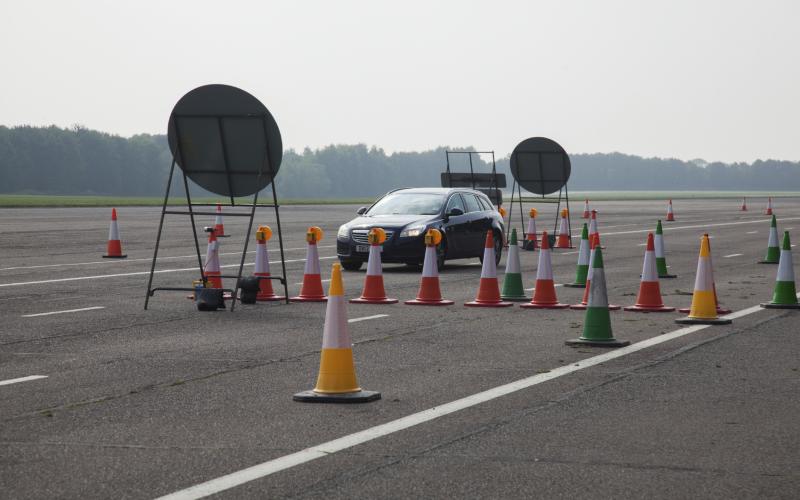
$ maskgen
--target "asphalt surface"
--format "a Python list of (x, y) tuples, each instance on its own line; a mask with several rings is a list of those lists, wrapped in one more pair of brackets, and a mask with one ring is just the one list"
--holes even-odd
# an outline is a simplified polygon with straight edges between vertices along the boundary
[[(142, 310), (159, 213), (158, 208), (123, 208), (118, 211), (125, 260), (103, 260), (110, 209), (3, 209), (0, 218), (0, 498), (155, 498), (515, 381), (585, 363), (609, 349), (565, 347), (564, 341), (581, 334), (582, 311), (465, 308), (462, 303), (474, 299), (480, 273), (478, 260), (449, 261), (441, 276), (443, 296), (457, 302), (451, 307), (426, 308), (398, 305), (348, 305), (350, 319), (387, 315), (350, 324), (359, 381), (364, 389), (382, 391), (382, 400), (364, 405), (312, 405), (292, 402), (293, 393), (312, 388), (317, 377), (325, 304), (261, 303), (213, 313), (197, 312), (181, 292), (158, 292), (146, 310)], [(620, 498), (796, 498), (800, 486), (799, 311), (756, 310), (736, 318), (732, 325), (710, 327), (643, 348), (224, 490), (219, 498), (455, 498)], [(660, 281), (665, 304), (688, 308), (702, 232), (710, 233), (717, 290), (721, 303), (737, 312), (770, 300), (777, 266), (755, 264), (766, 251), (769, 218), (761, 214), (765, 200), (750, 199), (748, 212), (738, 212), (740, 200), (684, 200), (674, 203), (676, 222), (664, 223), (668, 265), (679, 278)], [(628, 306), (636, 300), (646, 236), (666, 210), (665, 202), (597, 202), (610, 302)], [(313, 223), (326, 231), (319, 250), (325, 279), (334, 261), (336, 228), (354, 215), (355, 206), (291, 207), (281, 209), (290, 293), (299, 292), (305, 255), (304, 229)], [(188, 287), (198, 267), (187, 218), (168, 217), (154, 285)], [(637, 344), (679, 330), (679, 313), (647, 313), (611, 312), (615, 337)], [(415, 297), (420, 269), (388, 264), (383, 268), (388, 295), (404, 300)], [(242, 218), (226, 217), (222, 265), (237, 265), (246, 231)], [(800, 202), (781, 198), (776, 204), (780, 231), (800, 232)], [(578, 249), (553, 252), (555, 282), (573, 281)], [(533, 288), (538, 252), (521, 252), (525, 287)], [(360, 295), (363, 271), (344, 273), (347, 296)], [(540, 206), (539, 229), (552, 230), (554, 206)], [(579, 303), (584, 290), (557, 287), (562, 302)], [(280, 272), (277, 235), (269, 243), (272, 272)], [(273, 213), (264, 210), (256, 222), (275, 225)], [(47, 378), (2, 385), (4, 381), (35, 375)], [(29, 315), (85, 308), (95, 309), (40, 316)], [(214, 217), (204, 217), (198, 225), (211, 225)], [(572, 219), (576, 235), (582, 219)]]

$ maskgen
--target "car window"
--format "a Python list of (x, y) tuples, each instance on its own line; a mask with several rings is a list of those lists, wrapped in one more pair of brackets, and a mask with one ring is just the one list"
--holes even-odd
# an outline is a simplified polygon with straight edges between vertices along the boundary
[(460, 195), (455, 193), (449, 200), (446, 208), (445, 213), (449, 213), (454, 208), (459, 208), (463, 213), (467, 213), (465, 207)]
[(374, 216), (399, 214), (406, 215), (434, 215), (440, 212), (444, 200), (444, 196), (440, 194), (422, 193), (394, 193), (386, 196), (377, 202), (368, 210), (367, 215)]
[(466, 212), (477, 212), (483, 210), (479, 204), (476, 198), (473, 194), (465, 193), (461, 193), (461, 194), (465, 201), (466, 207), (467, 208)]
[(493, 207), (491, 203), (487, 199), (482, 197), (483, 196), (477, 196), (477, 198), (482, 206), (484, 210), (493, 210)]

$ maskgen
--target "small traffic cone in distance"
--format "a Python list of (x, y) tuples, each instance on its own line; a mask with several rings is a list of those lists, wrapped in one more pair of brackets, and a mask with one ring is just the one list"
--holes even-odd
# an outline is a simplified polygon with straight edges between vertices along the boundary
[[(497, 210), (501, 217), (503, 224), (505, 224), (505, 218), (507, 214), (507, 211), (501, 206), (497, 206)], [(509, 243), (505, 233), (503, 233), (503, 247), (508, 249)]]
[(223, 288), (221, 278), (221, 271), (219, 257), (219, 243), (216, 237), (215, 230), (212, 228), (205, 228), (209, 235), (206, 257), (203, 270), (209, 288)]
[[(559, 228), (559, 232), (556, 243), (555, 248), (560, 249), (565, 249), (574, 248), (571, 243), (571, 237), (569, 233), (567, 221), (568, 213), (567, 209), (561, 209), (561, 219)], [(544, 247), (544, 244), (541, 245)], [(544, 232), (543, 237), (544, 239)]]
[(475, 300), (464, 304), (469, 307), (509, 307), (514, 304), (501, 300), (499, 287), (496, 274), (496, 270), (493, 231), (488, 229), (486, 239), (482, 267), (479, 289)]
[(768, 246), (766, 254), (764, 259), (757, 262), (761, 264), (779, 264), (780, 250), (778, 244), (778, 237), (777, 224), (775, 215), (772, 215), (771, 223), (769, 233)]
[(654, 239), (655, 247), (656, 265), (659, 279), (670, 278), (677, 278), (677, 275), (669, 273), (665, 257), (665, 250), (661, 220), (659, 219), (657, 223), (656, 231)]
[(670, 198), (668, 205), (666, 220), (667, 221), (675, 221), (673, 210), (672, 201)]
[(378, 400), (381, 396), (379, 392), (362, 390), (357, 383), (352, 348), (352, 342), (349, 333), (343, 283), (340, 263), (333, 263), (323, 334), (321, 357), (317, 381), (315, 389), (294, 394), (293, 400), (301, 402), (330, 403), (360, 403)]
[(304, 270), (303, 282), (299, 295), (290, 298), (291, 301), (298, 302), (324, 302), (328, 300), (323, 291), (321, 279), (321, 275), (317, 243), (322, 240), (323, 234), (322, 229), (316, 226), (308, 227), (306, 238), (308, 244), (306, 260)]
[(773, 209), (772, 198), (770, 197), (768, 197), (767, 207), (764, 213), (766, 215), (773, 215)]
[(593, 274), (590, 284), (586, 286), (590, 288), (588, 303), (585, 316), (583, 333), (578, 339), (568, 340), (564, 343), (569, 346), (620, 347), (629, 345), (630, 341), (621, 341), (614, 338), (611, 325), (608, 303), (607, 290), (601, 248), (596, 246), (594, 252), (594, 257), (592, 262)]
[(587, 219), (590, 217), (590, 211), (588, 199), (585, 199), (585, 201), (583, 213), (582, 218)]
[(778, 268), (772, 301), (768, 303), (762, 303), (761, 306), (766, 308), (789, 309), (800, 309), (800, 305), (797, 298), (790, 239), (788, 230), (784, 234), (780, 256), (780, 262)]
[(746, 197), (743, 197), (742, 203), (741, 206), (740, 211), (747, 211)]
[(671, 312), (676, 308), (664, 306), (660, 291), (660, 287), (655, 259), (655, 246), (653, 233), (648, 233), (642, 273), (641, 278), (640, 287), (635, 305), (623, 308), (625, 311), (644, 312)]
[(226, 235), (224, 229), (224, 225), (222, 213), (222, 208), (220, 203), (217, 203), (216, 208), (216, 212), (214, 229), (216, 234), (217, 238), (223, 237), (227, 237), (230, 235)]
[(109, 228), (109, 232), (107, 244), (107, 254), (102, 256), (104, 258), (125, 258), (128, 256), (122, 253), (121, 243), (117, 219), (116, 209), (112, 208), (111, 220)]
[(531, 208), (529, 212), (529, 219), (528, 223), (527, 232), (525, 235), (525, 239), (522, 246), (523, 250), (533, 251), (538, 248), (537, 239), (536, 221), (536, 217), (538, 213), (537, 209)]
[(589, 242), (588, 226), (584, 222), (582, 230), (581, 239), (579, 247), (578, 258), (576, 272), (576, 277), (574, 283), (565, 283), (564, 286), (567, 287), (582, 288), (586, 286), (586, 280), (589, 266), (590, 252), (591, 252)]
[(386, 241), (386, 232), (381, 228), (372, 228), (368, 234), (368, 241), (370, 245), (365, 281), (363, 291), (361, 296), (350, 300), (351, 303), (378, 304), (393, 304), (398, 302), (398, 299), (390, 298), (386, 296), (382, 272), (381, 249), (381, 245)]
[[(253, 277), (269, 278), (271, 276), (270, 272), (267, 242), (272, 237), (272, 232), (269, 226), (264, 225), (258, 227), (256, 233), (256, 256)], [(279, 301), (285, 299), (285, 296), (280, 296), (274, 293), (271, 279), (259, 279), (259, 290), (256, 296), (256, 301)]]
[(570, 307), (568, 304), (559, 303), (556, 295), (553, 277), (549, 243), (546, 232), (542, 232), (542, 242), (538, 262), (536, 283), (533, 297), (530, 303), (522, 304), (519, 307), (526, 308), (562, 309)]
[[(593, 263), (596, 250), (599, 246), (597, 243), (599, 237), (595, 236), (594, 238), (590, 237), (590, 251), (589, 266), (587, 272), (586, 285), (584, 289), (584, 293), (581, 303), (570, 305), (570, 309), (581, 310), (587, 309), (591, 282), (593, 271)], [(616, 305), (608, 305), (608, 310), (620, 310), (622, 306)]]
[(675, 319), (677, 324), (704, 324), (719, 325), (732, 323), (732, 319), (722, 318), (718, 316), (712, 265), (710, 261), (710, 247), (708, 235), (703, 235), (698, 260), (696, 278), (689, 315), (685, 318)]
[(597, 210), (592, 210), (591, 214), (591, 218), (589, 224), (589, 240), (591, 241), (596, 237), (597, 243), (601, 248), (605, 249), (605, 247), (601, 245), (600, 241), (600, 237), (598, 228), (597, 215)]
[(420, 286), (416, 299), (403, 302), (408, 305), (416, 305), (439, 306), (453, 305), (454, 301), (442, 299), (439, 280), (436, 249), (441, 241), (441, 232), (436, 229), (431, 228), (426, 233), (424, 239), (426, 247)]
[(501, 294), (501, 299), (511, 301), (527, 301), (531, 299), (525, 295), (521, 273), (520, 259), (516, 228), (512, 230), (508, 255), (506, 261), (506, 265)]

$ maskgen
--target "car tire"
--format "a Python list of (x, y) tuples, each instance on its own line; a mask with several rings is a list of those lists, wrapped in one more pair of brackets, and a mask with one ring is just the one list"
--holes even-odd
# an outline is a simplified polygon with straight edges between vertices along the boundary
[(343, 268), (348, 271), (358, 271), (362, 267), (363, 261), (359, 260), (341, 260), (340, 258), (340, 262)]

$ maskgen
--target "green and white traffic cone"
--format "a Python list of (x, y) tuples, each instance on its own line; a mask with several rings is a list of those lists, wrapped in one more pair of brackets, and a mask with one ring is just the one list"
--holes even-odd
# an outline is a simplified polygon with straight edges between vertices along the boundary
[(662, 224), (659, 218), (657, 225), (655, 236), (655, 246), (656, 266), (659, 279), (668, 278), (677, 278), (677, 275), (671, 274), (668, 271), (668, 267), (666, 263), (663, 236)]
[(582, 231), (579, 249), (575, 281), (572, 283), (565, 283), (564, 286), (567, 287), (584, 288), (586, 285), (587, 276), (589, 264), (590, 248), (588, 237), (588, 225), (584, 222)]
[(589, 297), (585, 315), (583, 335), (579, 338), (565, 341), (566, 345), (571, 346), (622, 347), (629, 345), (630, 341), (621, 341), (614, 338), (611, 326), (606, 283), (604, 272), (601, 248), (598, 244), (595, 248), (594, 260), (592, 264), (592, 276), (590, 282)]
[(757, 262), (763, 264), (778, 264), (779, 262), (781, 253), (778, 246), (778, 236), (776, 218), (773, 214), (771, 221), (767, 252), (764, 260)]
[(514, 301), (529, 301), (531, 297), (526, 297), (524, 291), (523, 282), (520, 269), (520, 259), (516, 228), (512, 229), (507, 260), (501, 295), (501, 300)]
[(762, 303), (761, 306), (766, 308), (789, 309), (800, 309), (800, 305), (797, 298), (789, 232), (785, 230), (782, 246), (780, 253), (780, 259), (774, 291), (773, 298), (770, 303)]

